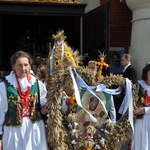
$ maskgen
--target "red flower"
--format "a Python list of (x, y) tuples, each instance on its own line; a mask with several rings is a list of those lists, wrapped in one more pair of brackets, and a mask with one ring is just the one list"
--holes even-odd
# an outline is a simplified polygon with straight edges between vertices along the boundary
[(72, 98), (68, 98), (66, 101), (66, 102), (69, 106), (72, 102)]
[(91, 140), (93, 138), (93, 134), (91, 132), (87, 131), (86, 136), (86, 140)]

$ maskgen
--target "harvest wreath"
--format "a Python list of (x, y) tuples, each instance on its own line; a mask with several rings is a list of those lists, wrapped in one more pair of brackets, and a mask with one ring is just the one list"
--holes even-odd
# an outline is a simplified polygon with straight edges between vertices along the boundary
[[(103, 84), (108, 88), (112, 88), (113, 85), (121, 86), (125, 92), (126, 90), (126, 79), (121, 76), (123, 75), (115, 75), (111, 74), (105, 77), (101, 76), (101, 79), (97, 82), (95, 81), (95, 77), (91, 71), (91, 70), (86, 67), (78, 66), (80, 62), (81, 58), (76, 50), (74, 51), (64, 42), (66, 38), (63, 31), (59, 31), (55, 36), (55, 42), (59, 42), (59, 44), (56, 44), (54, 48), (55, 53), (53, 59), (53, 63), (59, 61), (53, 68), (52, 75), (47, 75), (46, 84), (48, 92), (47, 97), (48, 114), (47, 125), (47, 139), (51, 146), (52, 150), (89, 150), (93, 149), (94, 150), (98, 149), (109, 150), (119, 150), (122, 143), (131, 138), (132, 129), (129, 120), (128, 110), (122, 117), (120, 121), (116, 124), (112, 122), (108, 121), (104, 123), (99, 127), (92, 126), (88, 126), (85, 128), (85, 132), (81, 131), (78, 127), (78, 123), (76, 119), (77, 117), (77, 112), (72, 111), (63, 118), (61, 111), (62, 107), (61, 106), (61, 99), (63, 95), (64, 91), (70, 98), (75, 96), (73, 83), (68, 67), (70, 66), (76, 69), (77, 72), (87, 85), (92, 86)], [(136, 88), (132, 85), (133, 110), (136, 107), (136, 103), (138, 99), (138, 94), (137, 96)], [(48, 73), (51, 72), (51, 65), (52, 61), (51, 60), (47, 63), (48, 69)], [(64, 54), (62, 59), (62, 48), (65, 54), (69, 52), (69, 56)], [(52, 51), (49, 55), (49, 60), (51, 57)]]

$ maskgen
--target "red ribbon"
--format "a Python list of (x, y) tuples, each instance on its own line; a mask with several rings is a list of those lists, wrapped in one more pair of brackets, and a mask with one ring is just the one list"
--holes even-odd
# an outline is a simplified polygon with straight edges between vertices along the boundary
[[(16, 77), (18, 88), (18, 94), (20, 97), (21, 99), (22, 97), (22, 102), (24, 109), (23, 108), (24, 112), (23, 110), (23, 116), (28, 116), (29, 110), (29, 100), (28, 96), (30, 92), (30, 87), (28, 86), (26, 91), (24, 92), (22, 91), (18, 80), (17, 75)], [(31, 79), (31, 76), (29, 74), (25, 77), (27, 77), (28, 83)]]

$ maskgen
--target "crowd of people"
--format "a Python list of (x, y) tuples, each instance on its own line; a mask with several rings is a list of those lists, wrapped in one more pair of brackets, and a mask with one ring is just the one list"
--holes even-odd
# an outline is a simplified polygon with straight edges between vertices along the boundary
[[(45, 127), (44, 122), (42, 119), (41, 114), (46, 115), (47, 114), (46, 101), (47, 91), (45, 83), (46, 72), (46, 68), (42, 61), (41, 55), (36, 55), (34, 63), (31, 55), (23, 51), (17, 51), (12, 55), (10, 59), (12, 70), (0, 83), (0, 146), (0, 150), (38, 150), (47, 150), (49, 149), (46, 138)], [(124, 54), (121, 59), (121, 63), (124, 68), (122, 74), (123, 77), (129, 79), (136, 86), (139, 98), (138, 105), (137, 103), (138, 108), (134, 111), (134, 115), (136, 115), (136, 119), (134, 125), (134, 129), (135, 129), (131, 143), (128, 142), (121, 146), (121, 150), (127, 150), (130, 143), (133, 150), (150, 150), (150, 145), (149, 147), (150, 139), (150, 128), (149, 124), (150, 114), (150, 63), (146, 63), (142, 71), (142, 75), (141, 80), (137, 80), (137, 74), (134, 68), (131, 63), (131, 54)], [(90, 61), (88, 65), (89, 69), (96, 75), (97, 66), (94, 65), (94, 61)], [(123, 92), (120, 98), (123, 100), (124, 94)], [(91, 103), (96, 101), (93, 100)]]
[(31, 66), (31, 70), (32, 70), (34, 75), (36, 75), (38, 79), (44, 83), (45, 83), (46, 73), (46, 65), (44, 61), (44, 57), (43, 59), (41, 53), (39, 53), (35, 54), (34, 58), (35, 56), (34, 61)]

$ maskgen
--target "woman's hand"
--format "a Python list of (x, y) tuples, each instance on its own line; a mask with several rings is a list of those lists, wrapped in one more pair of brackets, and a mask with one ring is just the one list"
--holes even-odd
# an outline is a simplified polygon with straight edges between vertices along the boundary
[(0, 140), (0, 150), (3, 150), (2, 144), (2, 140)]
[(43, 105), (41, 108), (41, 112), (43, 115), (47, 115), (48, 114), (48, 110), (46, 105)]
[(141, 115), (145, 113), (145, 108), (143, 107), (139, 107), (132, 112), (136, 115)]

